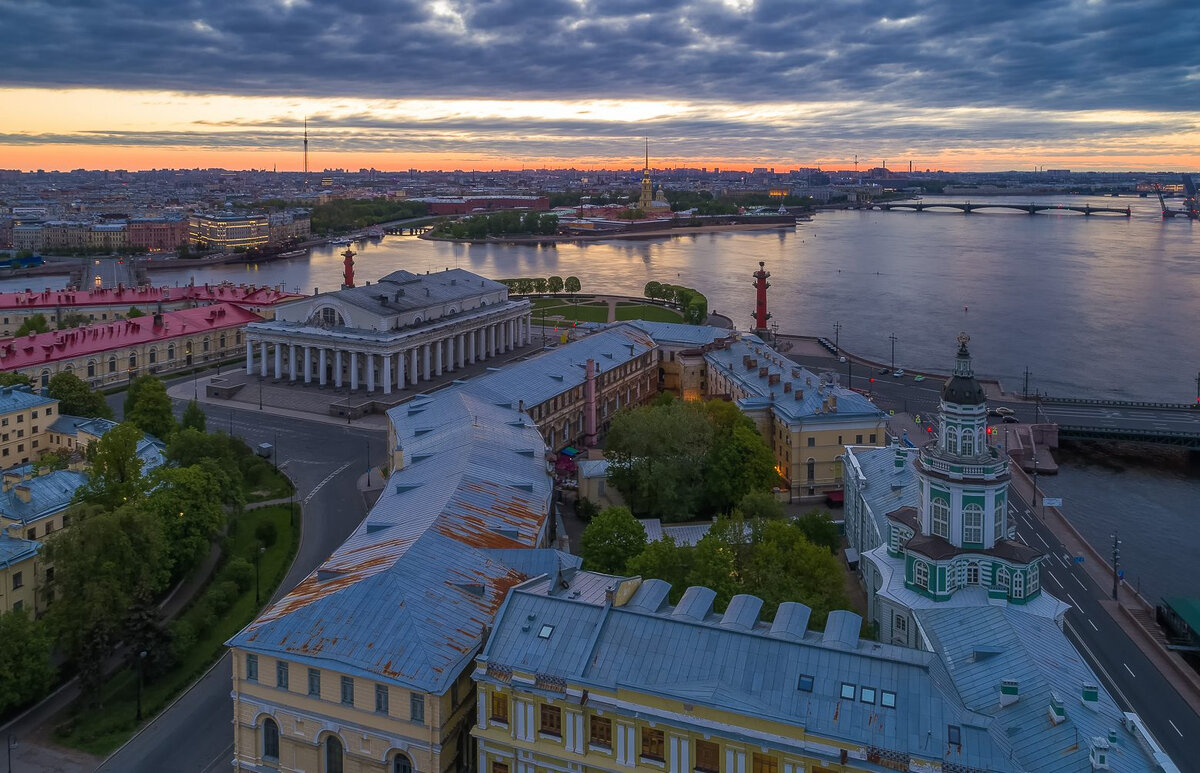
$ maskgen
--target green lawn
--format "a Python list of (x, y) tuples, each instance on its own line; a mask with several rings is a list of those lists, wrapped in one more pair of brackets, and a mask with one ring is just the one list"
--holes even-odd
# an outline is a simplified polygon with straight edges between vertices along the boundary
[(246, 486), (249, 490), (245, 492), (247, 503), (261, 502), (290, 496), (295, 489), (288, 477), (271, 466), (269, 470), (262, 471), (260, 479), (254, 484)]
[(607, 304), (596, 305), (586, 304), (572, 305), (568, 304), (548, 307), (536, 310), (533, 315), (535, 323), (540, 321), (543, 311), (547, 318), (557, 315), (569, 321), (604, 322), (608, 321), (608, 309)]
[(651, 304), (640, 304), (638, 305), (618, 306), (615, 313), (616, 319), (620, 321), (639, 319), (648, 321), (665, 322), (683, 322), (683, 316), (675, 310)]
[[(164, 708), (223, 654), (225, 641), (246, 625), (256, 615), (255, 589), (252, 585), (239, 593), (223, 613), (215, 616), (204, 600), (192, 604), (180, 617), (195, 633), (191, 645), (178, 654), (178, 662), (164, 675), (145, 682), (142, 693), (143, 715), (146, 722)], [(55, 729), (55, 739), (64, 745), (102, 756), (109, 754), (127, 740), (136, 730), (136, 670), (125, 668), (113, 674), (102, 688), (98, 707), (79, 710)], [(252, 559), (259, 545), (256, 533), (261, 523), (273, 523), (278, 537), (262, 554), (259, 566), (260, 598), (267, 600), (285, 575), (297, 548), (299, 535), (293, 524), (292, 507), (298, 520), (299, 506), (275, 505), (245, 512), (231, 521), (225, 556)], [(227, 561), (223, 559), (208, 588), (212, 589), (232, 581)]]

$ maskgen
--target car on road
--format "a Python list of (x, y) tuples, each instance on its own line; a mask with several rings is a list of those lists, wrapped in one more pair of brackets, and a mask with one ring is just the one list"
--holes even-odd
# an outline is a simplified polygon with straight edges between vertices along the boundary
[(1019, 423), (1020, 421), (1017, 417), (1010, 415), (1002, 416), (1001, 421), (1004, 423)]
[(880, 375), (884, 375), (888, 374), (890, 370), (888, 367), (884, 366), (879, 369), (878, 372)]
[(844, 356), (839, 356), (839, 359), (838, 357), (840, 363), (844, 363), (847, 362), (847, 358)]
[(896, 369), (892, 374), (893, 377), (898, 378), (902, 377), (906, 374), (903, 369)]
[(919, 374), (914, 377), (914, 382), (921, 382), (925, 380), (925, 376), (921, 374)]
[(1003, 416), (1013, 416), (1015, 413), (1014, 409), (1004, 406), (995, 408), (996, 415)]

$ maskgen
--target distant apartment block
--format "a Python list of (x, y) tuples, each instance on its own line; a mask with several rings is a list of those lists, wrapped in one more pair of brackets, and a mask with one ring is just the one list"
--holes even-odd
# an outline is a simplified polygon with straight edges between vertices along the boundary
[(303, 241), (309, 238), (311, 231), (311, 215), (309, 211), (304, 209), (297, 209), (273, 213), (268, 216), (269, 231), (268, 238), (270, 245), (280, 245), (295, 241)]
[(267, 216), (259, 214), (245, 215), (235, 215), (227, 213), (195, 214), (190, 217), (189, 240), (192, 244), (220, 250), (234, 250), (265, 246), (269, 240), (269, 224)]
[(188, 220), (181, 218), (134, 218), (129, 221), (127, 226), (129, 246), (145, 249), (151, 252), (173, 251), (188, 241)]
[(494, 196), (483, 195), (466, 197), (437, 197), (415, 198), (411, 200), (428, 204), (430, 215), (457, 215), (509, 209), (524, 209), (544, 211), (549, 209), (549, 199), (545, 196)]

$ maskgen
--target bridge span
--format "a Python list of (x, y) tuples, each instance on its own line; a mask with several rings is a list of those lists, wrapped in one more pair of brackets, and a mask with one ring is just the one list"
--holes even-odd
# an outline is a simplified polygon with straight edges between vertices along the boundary
[(1126, 440), (1200, 449), (1200, 409), (1190, 404), (1149, 403), (1108, 400), (1074, 400), (1054, 398), (1038, 402), (1036, 413), (1039, 420), (1057, 424), (1060, 437)]
[(921, 212), (929, 210), (956, 210), (968, 214), (981, 210), (994, 209), (1015, 210), (1031, 215), (1043, 212), (1075, 212), (1087, 216), (1104, 214), (1131, 217), (1131, 210), (1128, 206), (1124, 208), (1108, 207), (1098, 207), (1087, 204), (1081, 206), (1077, 205), (1050, 204), (980, 203), (964, 202), (960, 203), (915, 201), (913, 202), (896, 202), (873, 204), (870, 208), (883, 211), (906, 210)]

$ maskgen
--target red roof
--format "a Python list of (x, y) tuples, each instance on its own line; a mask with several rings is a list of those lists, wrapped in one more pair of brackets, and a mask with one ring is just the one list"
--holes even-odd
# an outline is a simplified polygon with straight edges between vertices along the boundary
[(212, 305), (161, 314), (161, 324), (156, 325), (154, 315), (78, 328), (0, 340), (0, 369), (11, 370), (101, 353), (128, 346), (168, 340), (200, 332), (228, 330), (261, 320), (259, 315), (231, 303), (220, 303)]
[(284, 292), (272, 287), (261, 287), (253, 285), (237, 285), (228, 282), (218, 284), (190, 285), (179, 287), (165, 287), (143, 286), (135, 288), (121, 286), (97, 290), (45, 290), (41, 292), (0, 292), (0, 310), (110, 305), (116, 306), (135, 305), (151, 305), (161, 302), (193, 301), (199, 303), (230, 302), (251, 305), (267, 306), (305, 297), (299, 294)]

